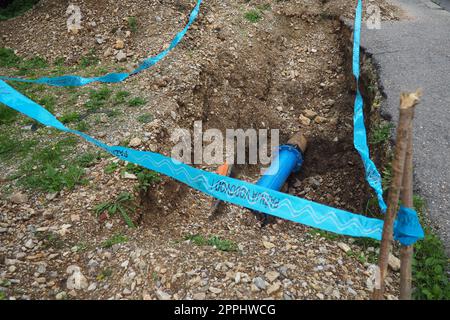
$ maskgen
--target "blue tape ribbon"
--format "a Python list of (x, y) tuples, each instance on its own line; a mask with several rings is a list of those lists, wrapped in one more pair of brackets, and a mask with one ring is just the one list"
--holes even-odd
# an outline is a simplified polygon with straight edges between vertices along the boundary
[(195, 20), (197, 18), (202, 0), (198, 0), (196, 5), (190, 14), (189, 20), (185, 27), (174, 38), (167, 49), (154, 56), (147, 59), (141, 62), (137, 69), (130, 73), (112, 73), (98, 77), (91, 77), (87, 78), (74, 75), (68, 75), (57, 77), (44, 77), (36, 79), (26, 79), (0, 76), (0, 79), (12, 81), (24, 82), (41, 84), (45, 84), (53, 86), (62, 86), (60, 87), (69, 86), (67, 87), (82, 86), (95, 82), (108, 83), (116, 83), (121, 82), (131, 76), (150, 68), (164, 58), (170, 51), (176, 47), (183, 38), (189, 28)]
[(410, 246), (419, 240), (424, 238), (424, 232), (419, 221), (416, 211), (410, 208), (405, 207), (401, 206), (398, 214), (397, 219), (394, 225), (394, 239), (399, 241), (402, 244), (406, 246)]
[(362, 11), (362, 1), (358, 0), (355, 17), (354, 30), (353, 53), (353, 74), (356, 80), (356, 96), (354, 106), (354, 115), (353, 119), (354, 123), (354, 145), (360, 155), (364, 165), (366, 180), (376, 193), (380, 209), (385, 214), (387, 207), (383, 198), (383, 192), (381, 176), (372, 160), (370, 158), (365, 125), (364, 123), (363, 100), (359, 88), (360, 66), (360, 41), (361, 33)]

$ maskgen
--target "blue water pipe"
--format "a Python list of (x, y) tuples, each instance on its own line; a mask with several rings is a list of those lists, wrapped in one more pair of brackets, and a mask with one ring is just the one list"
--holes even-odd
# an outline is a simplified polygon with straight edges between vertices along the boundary
[[(272, 161), (271, 166), (267, 169), (263, 175), (258, 181), (256, 185), (278, 191), (280, 191), (282, 187), (292, 172), (298, 172), (303, 164), (303, 155), (306, 150), (307, 142), (306, 138), (301, 133), (297, 133), (285, 144), (279, 147), (279, 152), (275, 159)], [(264, 215), (263, 225), (267, 224), (268, 215)]]

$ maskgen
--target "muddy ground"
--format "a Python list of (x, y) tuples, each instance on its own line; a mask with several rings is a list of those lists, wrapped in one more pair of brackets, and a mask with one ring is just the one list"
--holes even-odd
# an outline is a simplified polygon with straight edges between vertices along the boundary
[[(136, 180), (124, 178), (122, 162), (113, 172), (104, 172), (115, 160), (105, 155), (83, 171), (88, 182), (56, 193), (23, 188), (12, 178), (22, 162), (31, 160), (23, 155), (2, 162), (2, 198), (0, 202), (0, 286), (6, 298), (27, 299), (166, 299), (244, 299), (272, 298), (281, 299), (368, 299), (372, 290), (366, 283), (376, 250), (377, 243), (350, 239), (316, 231), (301, 225), (279, 220), (263, 228), (255, 216), (247, 210), (231, 205), (224, 205), (215, 219), (209, 217), (210, 198), (167, 178), (150, 186), (147, 192), (135, 192)], [(280, 129), (282, 143), (299, 130), (308, 137), (309, 145), (302, 170), (289, 179), (286, 191), (294, 195), (354, 212), (365, 212), (372, 195), (365, 182), (362, 164), (352, 142), (352, 124), (354, 91), (349, 65), (348, 49), (350, 33), (338, 18), (353, 11), (354, 1), (205, 1), (197, 20), (179, 46), (159, 64), (121, 84), (104, 86), (114, 93), (123, 89), (146, 100), (138, 108), (108, 103), (94, 113), (85, 110), (90, 88), (98, 89), (99, 84), (71, 90), (38, 86), (32, 96), (53, 95), (58, 97), (54, 112), (58, 117), (70, 111), (83, 112), (83, 120), (90, 126), (86, 133), (112, 144), (132, 143), (135, 147), (169, 155), (174, 144), (170, 139), (171, 129), (182, 128), (192, 130), (194, 121), (203, 120), (203, 129)], [(65, 28), (67, 1), (42, 1), (38, 6), (21, 17), (0, 23), (2, 47), (13, 48), (20, 57), (40, 56), (53, 63), (59, 58), (79, 74), (131, 68), (144, 57), (159, 52), (184, 25), (193, 6), (192, 1), (121, 1), (119, 6), (113, 1), (74, 1), (82, 10), (84, 28), (77, 34), (68, 34)], [(138, 228), (128, 228), (120, 217), (96, 216), (94, 206), (113, 199), (123, 190), (135, 195), (137, 208), (131, 216)], [(25, 118), (19, 117), (15, 124), (0, 125), (1, 132), (23, 140), (34, 138), (43, 144), (60, 139), (64, 135), (24, 125)], [(239, 166), (237, 178), (253, 182), (258, 179), (258, 168), (254, 166)], [(394, 272), (388, 280), (388, 298), (397, 298), (398, 275)], [(232, 246), (224, 250), (200, 241), (216, 236)], [(392, 6), (381, 3), (383, 19), (396, 19), (399, 13)], [(100, 61), (89, 69), (78, 68), (81, 59), (88, 55), (96, 56)], [(127, 61), (117, 62), (117, 39), (123, 40)], [(78, 288), (69, 284), (73, 271), (75, 265), (82, 275)], [(79, 140), (72, 155), (90, 151), (93, 147)], [(120, 234), (124, 239), (110, 247), (104, 245), (105, 241)], [(255, 9), (260, 17), (252, 23), (245, 15)], [(133, 30), (127, 20), (131, 15), (137, 18), (137, 30)], [(144, 123), (135, 120), (145, 114), (151, 114), (151, 121)], [(11, 74), (15, 68), (0, 68), (0, 74)], [(202, 165), (203, 169), (213, 171), (217, 166)], [(52, 73), (51, 68), (44, 68), (39, 75)]]

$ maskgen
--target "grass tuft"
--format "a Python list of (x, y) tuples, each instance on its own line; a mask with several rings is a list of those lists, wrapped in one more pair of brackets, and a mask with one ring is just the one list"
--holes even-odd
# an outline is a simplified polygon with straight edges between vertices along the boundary
[(117, 198), (111, 201), (101, 203), (94, 208), (96, 215), (98, 216), (104, 212), (108, 212), (109, 216), (113, 216), (119, 213), (122, 217), (126, 224), (131, 228), (136, 228), (128, 213), (135, 211), (134, 200), (133, 195), (127, 192), (121, 192), (117, 197)]
[(245, 19), (250, 22), (255, 23), (261, 20), (262, 16), (261, 12), (259, 10), (253, 9), (248, 11), (244, 14)]

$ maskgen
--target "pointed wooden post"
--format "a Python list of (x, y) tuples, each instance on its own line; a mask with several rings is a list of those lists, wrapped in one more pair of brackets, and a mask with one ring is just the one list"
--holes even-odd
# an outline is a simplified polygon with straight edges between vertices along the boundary
[(392, 163), (393, 177), (387, 201), (388, 205), (387, 211), (385, 215), (379, 259), (380, 282), (379, 287), (374, 290), (373, 298), (380, 300), (384, 298), (385, 280), (388, 269), (388, 260), (393, 238), (393, 226), (397, 214), (403, 180), (406, 156), (409, 138), (409, 131), (414, 113), (414, 108), (418, 101), (420, 94), (419, 90), (417, 92), (408, 94), (402, 93), (400, 98), (399, 121), (397, 129), (395, 155)]
[[(413, 199), (413, 121), (411, 121), (409, 132), (403, 179), (403, 188), (401, 194), (401, 199), (403, 206), (410, 208), (414, 208)], [(413, 246), (401, 246), (400, 253), (401, 266), (400, 271), (400, 300), (411, 300), (412, 282), (412, 268)]]

